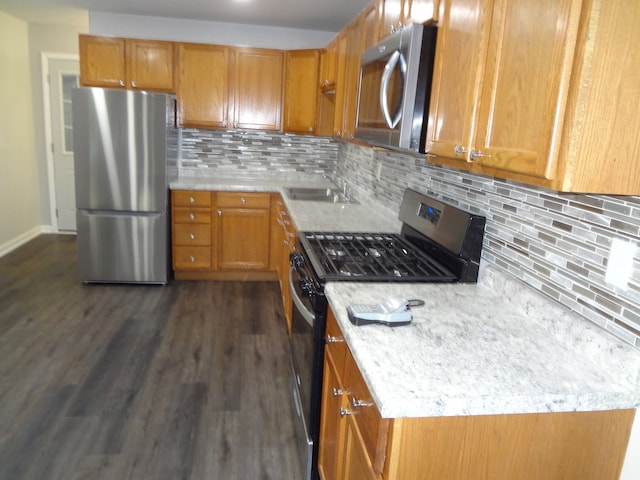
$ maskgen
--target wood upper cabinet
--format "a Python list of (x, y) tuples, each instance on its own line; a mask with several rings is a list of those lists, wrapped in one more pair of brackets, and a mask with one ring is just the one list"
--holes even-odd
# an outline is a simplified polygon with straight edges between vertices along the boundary
[(192, 127), (227, 128), (229, 115), (229, 103), (231, 94), (230, 69), (230, 48), (225, 46), (188, 43), (179, 43), (178, 48), (178, 77), (177, 88), (178, 110), (178, 122), (181, 126)]
[(305, 50), (285, 51), (284, 111), (283, 120), (283, 130), (287, 132), (309, 134), (315, 133), (318, 117), (318, 83), (320, 64), (320, 49), (309, 49)]
[(234, 87), (234, 116), (233, 127), (270, 130), (280, 130), (283, 93), (283, 52), (279, 50), (248, 48), (235, 48)]
[(438, 17), (438, 11), (440, 0), (377, 0), (377, 9), (378, 39), (383, 39), (404, 26), (414, 23), (420, 24), (437, 21)]
[(126, 43), (125, 38), (120, 38), (84, 35), (79, 35), (80, 79), (81, 85), (111, 88), (126, 88), (126, 63), (125, 59)]
[(361, 29), (360, 18), (357, 18), (342, 31), (338, 37), (338, 69), (336, 99), (336, 110), (334, 124), (334, 135), (346, 140), (354, 139), (357, 108), (357, 101), (361, 48)]
[(628, 99), (640, 96), (640, 54), (628, 46), (640, 42), (640, 32), (632, 25), (640, 19), (640, 5), (634, 2), (616, 5), (600, 0), (443, 0), (428, 128), (426, 149), (434, 162), (563, 191), (617, 194), (640, 194), (640, 164), (635, 160), (640, 149), (640, 137), (634, 133), (640, 128), (640, 112), (628, 106)]
[(217, 216), (215, 228), (217, 232), (218, 248), (218, 268), (229, 270), (268, 270), (270, 253), (270, 194), (266, 193), (238, 192), (217, 192)]
[(121, 88), (165, 92), (171, 92), (175, 91), (174, 72), (174, 46), (173, 42), (150, 40), (130, 39), (85, 35), (79, 35), (80, 64), (81, 68), (81, 85), (86, 86), (94, 86), (110, 88)]

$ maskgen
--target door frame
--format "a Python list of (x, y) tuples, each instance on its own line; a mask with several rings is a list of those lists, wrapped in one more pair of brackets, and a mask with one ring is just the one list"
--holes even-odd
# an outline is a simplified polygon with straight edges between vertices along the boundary
[(49, 206), (52, 231), (55, 233), (68, 233), (59, 231), (58, 219), (56, 213), (57, 208), (55, 179), (54, 162), (53, 153), (51, 147), (53, 140), (50, 103), (51, 101), (49, 75), (49, 60), (77, 60), (79, 63), (79, 54), (73, 54), (54, 53), (46, 52), (41, 52), (41, 64), (43, 96), (44, 129), (45, 137), (45, 146), (49, 195)]

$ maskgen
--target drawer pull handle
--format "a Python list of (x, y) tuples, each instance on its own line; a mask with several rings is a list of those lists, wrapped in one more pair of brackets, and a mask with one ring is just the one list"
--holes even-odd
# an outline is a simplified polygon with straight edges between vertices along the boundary
[(366, 402), (362, 400), (358, 400), (354, 397), (352, 397), (351, 403), (353, 408), (355, 409), (361, 407), (368, 407), (373, 406), (373, 402)]
[(343, 417), (351, 414), (351, 411), (342, 407), (340, 407), (340, 416)]
[(191, 263), (194, 263), (196, 259), (195, 258), (194, 256), (190, 256), (190, 259)]
[(191, 233), (190, 235), (190, 239), (193, 240), (195, 240), (196, 237), (194, 233)]
[(344, 341), (344, 339), (342, 338), (329, 335), (327, 335), (327, 343), (343, 343)]
[(342, 395), (342, 390), (338, 388), (334, 387), (332, 389), (332, 393), (334, 397), (337, 397)]
[(196, 219), (196, 217), (192, 212), (190, 215), (190, 218), (192, 221)]
[(196, 203), (195, 202), (195, 198), (191, 196), (190, 198), (189, 196), (189, 202), (192, 204)]

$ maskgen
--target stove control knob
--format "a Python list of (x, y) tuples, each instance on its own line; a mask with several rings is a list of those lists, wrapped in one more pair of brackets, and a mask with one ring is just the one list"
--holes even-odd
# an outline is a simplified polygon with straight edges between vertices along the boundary
[(291, 266), (297, 269), (302, 268), (304, 265), (304, 259), (300, 253), (291, 253), (290, 256), (290, 262)]

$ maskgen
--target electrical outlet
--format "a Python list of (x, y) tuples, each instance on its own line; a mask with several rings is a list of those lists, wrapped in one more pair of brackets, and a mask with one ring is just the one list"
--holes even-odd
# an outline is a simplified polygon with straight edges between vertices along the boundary
[(612, 240), (605, 278), (605, 282), (610, 285), (626, 290), (628, 285), (629, 280), (633, 272), (633, 261), (637, 247), (635, 243), (626, 241), (616, 238)]

